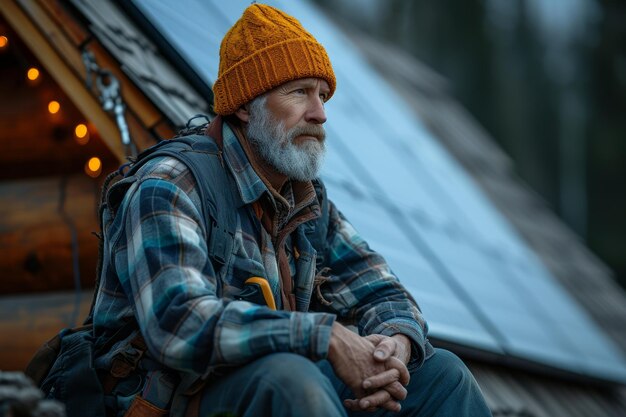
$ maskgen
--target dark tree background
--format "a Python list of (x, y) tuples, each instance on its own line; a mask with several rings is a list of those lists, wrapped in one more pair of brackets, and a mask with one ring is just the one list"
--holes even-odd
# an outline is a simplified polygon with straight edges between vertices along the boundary
[(626, 284), (626, 1), (614, 0), (316, 0), (329, 15), (345, 24), (401, 47), (446, 77), (452, 85), (454, 94), (513, 159), (518, 173), (581, 237), (593, 251), (611, 267), (622, 286)]

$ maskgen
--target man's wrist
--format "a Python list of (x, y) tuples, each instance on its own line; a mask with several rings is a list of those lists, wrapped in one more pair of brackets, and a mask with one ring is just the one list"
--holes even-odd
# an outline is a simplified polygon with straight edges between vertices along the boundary
[(332, 360), (339, 350), (342, 349), (341, 345), (344, 341), (344, 336), (343, 338), (344, 331), (350, 331), (336, 321), (332, 325), (331, 329), (329, 345), (328, 350), (328, 358), (332, 363)]
[(337, 329), (338, 323), (334, 322), (331, 328), (328, 351), (328, 357), (329, 361), (334, 355), (337, 349), (338, 339), (337, 333)]
[(403, 348), (402, 347), (401, 351), (398, 356), (405, 364), (408, 364), (411, 358), (412, 347), (412, 343), (410, 338), (403, 334), (397, 333), (392, 336), (393, 339), (395, 339), (396, 343), (401, 344)]

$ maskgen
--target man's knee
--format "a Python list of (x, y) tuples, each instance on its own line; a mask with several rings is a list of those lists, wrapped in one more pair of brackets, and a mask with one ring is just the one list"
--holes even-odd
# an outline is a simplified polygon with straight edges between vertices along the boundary
[(201, 410), (206, 414), (226, 412), (244, 416), (286, 416), (299, 415), (316, 416), (343, 415), (341, 403), (329, 380), (312, 361), (304, 357), (289, 353), (277, 353), (264, 356), (247, 364), (216, 380), (205, 388), (201, 403)]
[(315, 380), (325, 378), (316, 365), (309, 359), (297, 354), (289, 353), (275, 353), (263, 357), (254, 361), (259, 365), (256, 375), (266, 381), (282, 386), (288, 386), (300, 385), (310, 379)]
[(427, 360), (422, 367), (412, 375), (409, 387), (410, 393), (402, 408), (420, 410), (424, 415), (451, 416), (491, 416), (490, 412), (486, 405), (478, 384), (469, 370), (460, 358), (451, 352), (441, 349), (436, 349), (436, 354)]
[(255, 373), (256, 385), (258, 390), (257, 395), (265, 397), (265, 401), (276, 404), (281, 404), (281, 408), (292, 408), (296, 411), (304, 410), (311, 415), (323, 415), (330, 412), (334, 415), (338, 407), (341, 408), (341, 404), (331, 382), (328, 379), (312, 361), (299, 355), (288, 353), (275, 353), (257, 360), (259, 366)]
[(436, 354), (426, 361), (423, 367), (417, 371), (416, 378), (422, 378), (430, 382), (425, 382), (440, 392), (445, 392), (449, 395), (462, 395), (460, 396), (481, 392), (476, 381), (470, 371), (461, 359), (452, 352), (442, 349), (436, 349)]
[(474, 379), (471, 373), (463, 361), (455, 354), (445, 349), (437, 349), (437, 353), (430, 359), (435, 359), (436, 366), (441, 375), (451, 382), (456, 382), (455, 386), (468, 383), (473, 383)]

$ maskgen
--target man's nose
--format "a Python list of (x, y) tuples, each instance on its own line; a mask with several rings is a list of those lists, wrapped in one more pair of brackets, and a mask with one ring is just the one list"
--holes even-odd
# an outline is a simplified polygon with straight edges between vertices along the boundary
[(309, 104), (306, 115), (306, 121), (310, 123), (319, 124), (324, 124), (327, 120), (324, 107), (324, 103), (322, 99), (318, 96), (313, 97), (309, 100)]

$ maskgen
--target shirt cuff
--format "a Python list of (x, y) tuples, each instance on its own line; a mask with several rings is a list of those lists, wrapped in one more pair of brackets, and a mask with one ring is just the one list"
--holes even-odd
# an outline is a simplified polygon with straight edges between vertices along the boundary
[(308, 313), (297, 312), (292, 313), (291, 322), (290, 340), (291, 352), (299, 354), (309, 358), (313, 361), (318, 361), (326, 358), (328, 354), (330, 340), (332, 328), (336, 318), (335, 314), (319, 313)]

